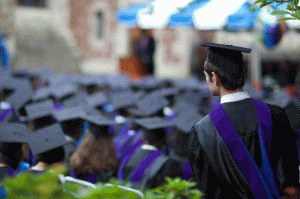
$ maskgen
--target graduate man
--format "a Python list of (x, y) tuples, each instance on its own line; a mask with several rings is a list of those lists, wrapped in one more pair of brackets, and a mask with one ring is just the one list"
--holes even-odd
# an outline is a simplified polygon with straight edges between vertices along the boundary
[(248, 53), (252, 50), (235, 46), (210, 43), (203, 43), (202, 46), (209, 47), (208, 56), (204, 66), (204, 72), (208, 86), (212, 95), (221, 97), (221, 103), (215, 106), (211, 112), (193, 126), (189, 138), (189, 160), (193, 171), (192, 178), (196, 182), (199, 189), (205, 194), (205, 198), (279, 198), (284, 194), (288, 187), (296, 188), (299, 182), (297, 149), (295, 140), (296, 136), (293, 132), (289, 123), (288, 118), (284, 110), (278, 106), (267, 104), (252, 98), (243, 90), (246, 78), (245, 71), (243, 67), (243, 57), (242, 52)]

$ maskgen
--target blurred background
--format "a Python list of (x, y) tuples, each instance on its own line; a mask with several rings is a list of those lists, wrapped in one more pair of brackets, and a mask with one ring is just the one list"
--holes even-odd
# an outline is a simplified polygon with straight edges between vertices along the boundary
[(161, 78), (185, 78), (193, 74), (203, 80), (202, 66), (206, 58), (206, 48), (201, 47), (201, 42), (212, 42), (235, 45), (252, 48), (252, 53), (245, 55), (245, 65), (248, 71), (248, 77), (254, 87), (259, 89), (265, 77), (270, 78), (277, 83), (280, 87), (291, 88), (291, 93), (297, 84), (300, 58), (300, 22), (296, 21), (277, 22), (278, 18), (269, 14), (271, 7), (264, 9), (255, 9), (251, 12), (249, 8), (254, 1), (236, 0), (225, 1), (219, 0), (74, 0), (0, 0), (0, 12), (1, 50), (8, 52), (1, 57), (3, 67), (24, 68), (50, 67), (59, 72), (97, 74), (107, 73), (118, 74), (126, 74), (131, 80), (136, 80), (145, 75), (153, 74)]

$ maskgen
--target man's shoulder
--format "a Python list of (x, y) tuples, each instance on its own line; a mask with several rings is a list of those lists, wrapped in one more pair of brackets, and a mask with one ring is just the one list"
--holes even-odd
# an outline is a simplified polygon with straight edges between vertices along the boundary
[(209, 114), (207, 114), (207, 115), (202, 118), (202, 119), (195, 123), (194, 128), (196, 131), (205, 127), (208, 125), (211, 125), (211, 119)]
[(279, 114), (285, 112), (285, 109), (277, 105), (266, 103), (268, 106), (271, 112), (271, 113), (275, 114)]

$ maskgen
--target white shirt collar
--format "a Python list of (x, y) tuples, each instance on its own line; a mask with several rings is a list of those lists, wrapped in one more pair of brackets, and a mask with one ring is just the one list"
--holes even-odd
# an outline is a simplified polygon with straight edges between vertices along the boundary
[(146, 144), (144, 144), (140, 147), (144, 150), (159, 150), (154, 146)]
[(221, 97), (221, 105), (222, 103), (233, 102), (240, 101), (251, 97), (245, 92), (238, 92), (236, 93), (228, 94)]

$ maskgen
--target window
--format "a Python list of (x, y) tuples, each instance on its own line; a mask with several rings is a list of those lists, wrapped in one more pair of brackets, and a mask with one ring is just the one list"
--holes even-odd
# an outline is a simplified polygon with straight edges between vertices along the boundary
[(101, 40), (104, 39), (105, 32), (104, 25), (105, 21), (104, 23), (104, 15), (102, 11), (98, 11), (96, 14), (96, 35), (97, 39)]
[(36, 7), (45, 8), (46, 6), (46, 0), (18, 0), (18, 5), (21, 6)]

